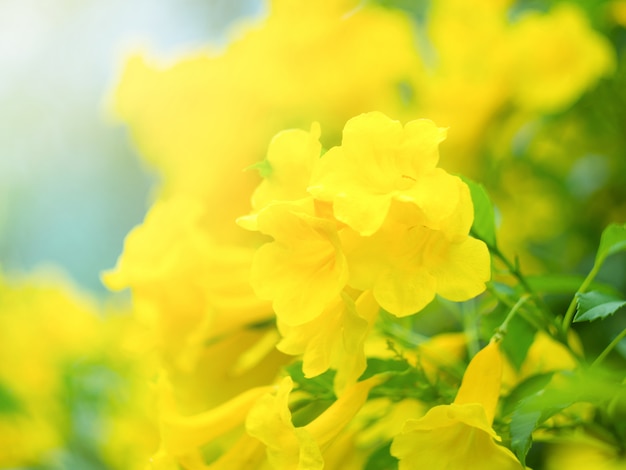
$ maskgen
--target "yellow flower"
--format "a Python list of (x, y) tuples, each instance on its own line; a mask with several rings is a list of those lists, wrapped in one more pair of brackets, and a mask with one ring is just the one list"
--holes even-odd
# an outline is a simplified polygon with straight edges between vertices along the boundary
[(498, 344), (493, 341), (477, 354), (469, 364), (454, 403), (432, 407), (422, 419), (407, 421), (401, 434), (395, 437), (390, 452), (400, 460), (399, 469), (404, 470), (424, 468), (451, 469), (502, 470), (518, 470), (523, 468), (511, 451), (495, 443), (499, 438), (491, 427), (499, 395), (502, 369), (502, 359)]
[(420, 311), (438, 294), (450, 300), (461, 301), (474, 297), (484, 291), (486, 282), (490, 277), (490, 264), (488, 250), (483, 242), (466, 235), (452, 240), (448, 239), (443, 231), (431, 229), (420, 224), (420, 218), (412, 217), (412, 205), (397, 203), (392, 206), (392, 212), (378, 232), (369, 237), (361, 237), (348, 230), (342, 231), (341, 236), (351, 275), (349, 283), (351, 287), (361, 290), (371, 289), (379, 305), (396, 316), (406, 316)]
[(197, 200), (183, 196), (156, 202), (147, 215), (144, 223), (132, 230), (125, 240), (124, 251), (115, 269), (103, 276), (106, 286), (116, 290), (131, 287), (138, 314), (154, 332), (155, 342), (164, 358), (182, 368), (191, 368), (204, 346), (204, 341), (238, 330), (248, 324), (258, 322), (271, 317), (270, 305), (256, 297), (248, 281), (253, 249), (217, 244), (207, 233), (204, 223), (207, 217), (206, 208)]
[(296, 15), (293, 2), (275, 0), (269, 6), (270, 14), (261, 20), (240, 25), (228, 46), (220, 53), (209, 49), (183, 57), (173, 64), (161, 64), (137, 54), (128, 61), (114, 98), (115, 113), (129, 125), (131, 136), (143, 156), (163, 175), (165, 196), (184, 194), (201, 199), (211, 207), (211, 232), (220, 241), (241, 237), (242, 233), (233, 223), (236, 216), (247, 211), (250, 193), (259, 180), (252, 171), (242, 175), (242, 170), (258, 161), (272, 135), (282, 128), (310, 123), (313, 119), (325, 122), (334, 134), (351, 115), (377, 108), (397, 115), (404, 109), (398, 84), (414, 75), (418, 68), (411, 23), (405, 14), (369, 5), (354, 9), (355, 1), (298, 3)]
[(296, 326), (283, 325), (279, 320), (278, 327), (283, 338), (277, 347), (282, 352), (293, 355), (303, 354), (303, 371), (306, 378), (314, 377), (333, 367), (337, 372), (335, 379), (335, 391), (339, 396), (345, 387), (354, 383), (364, 371), (366, 367), (366, 358), (364, 352), (364, 344), (367, 336), (376, 319), (379, 307), (374, 301), (370, 292), (364, 292), (355, 300), (344, 294), (334, 302), (318, 317), (309, 322)]
[(564, 437), (560, 443), (553, 444), (548, 447), (545, 470), (556, 470), (572, 468), (577, 468), (595, 470), (626, 470), (626, 459), (623, 454), (621, 456), (616, 448), (592, 436), (577, 432), (570, 436)]
[(332, 201), (335, 217), (355, 230), (361, 235), (368, 236), (374, 233), (381, 227), (394, 200), (414, 203), (424, 214), (424, 224), (432, 228), (439, 228), (440, 223), (454, 212), (459, 202), (462, 189), (458, 179), (436, 168), (438, 157), (438, 144), (445, 139), (445, 130), (439, 128), (431, 121), (422, 119), (409, 122), (404, 126), (379, 112), (372, 112), (350, 119), (344, 128), (342, 145), (329, 150), (323, 157), (314, 173), (309, 191), (317, 200)]
[[(270, 386), (252, 388), (207, 411), (187, 416), (180, 413), (173, 389), (168, 380), (162, 375), (159, 381), (159, 418), (161, 434), (161, 444), (158, 451), (151, 460), (153, 469), (178, 468), (177, 462), (185, 465), (191, 462), (191, 468), (204, 468), (204, 463), (199, 452), (201, 447), (216, 446), (218, 456), (214, 462), (215, 468), (224, 468), (224, 461), (228, 460), (232, 463), (232, 457), (227, 450), (233, 442), (232, 432), (239, 430), (239, 436), (243, 436), (243, 425), (248, 413), (258, 400), (271, 390)], [(247, 468), (234, 466), (232, 468)]]
[(569, 3), (559, 3), (549, 14), (529, 13), (512, 26), (510, 48), (514, 63), (512, 73), (514, 101), (523, 108), (545, 112), (557, 112), (569, 106), (587, 89), (592, 86), (602, 77), (612, 73), (615, 67), (615, 57), (611, 45), (607, 39), (592, 29), (580, 9)]
[(311, 126), (311, 132), (296, 129), (279, 132), (272, 140), (269, 146), (266, 161), (260, 165), (266, 167), (267, 175), (263, 175), (264, 179), (254, 192), (252, 196), (252, 209), (258, 211), (273, 202), (283, 202), (294, 201), (311, 197), (307, 191), (313, 169), (319, 160), (321, 151), (320, 136), (320, 127), (317, 123)]
[(294, 381), (289, 377), (285, 377), (275, 394), (267, 394), (258, 401), (248, 415), (246, 422), (247, 431), (266, 445), (268, 459), (272, 467), (276, 469), (321, 470), (324, 466), (323, 452), (350, 422), (366, 401), (370, 389), (378, 383), (380, 379), (376, 377), (357, 383), (348, 388), (327, 410), (305, 426), (295, 427), (292, 422), (288, 404)]
[(274, 310), (280, 321), (288, 325), (300, 325), (312, 320), (321, 314), (331, 301), (335, 300), (343, 289), (348, 279), (347, 263), (341, 250), (335, 222), (315, 216), (311, 201), (306, 201), (302, 204), (274, 204), (267, 207), (258, 214), (257, 219), (258, 227), (261, 232), (273, 237), (274, 241), (261, 246), (255, 254), (251, 274), (251, 284), (260, 298), (273, 301)]

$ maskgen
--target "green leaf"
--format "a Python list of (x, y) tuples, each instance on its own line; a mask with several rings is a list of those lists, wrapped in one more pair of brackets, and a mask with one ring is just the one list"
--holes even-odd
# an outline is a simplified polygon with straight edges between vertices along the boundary
[(605, 318), (610, 315), (614, 314), (618, 310), (626, 305), (626, 301), (617, 297), (596, 291), (592, 291), (587, 293), (576, 293), (577, 307), (577, 311), (573, 321), (575, 322), (592, 321)]
[(509, 323), (507, 334), (505, 334), (501, 344), (502, 349), (510, 360), (515, 369), (519, 371), (527, 355), (528, 351), (533, 343), (536, 331), (527, 321), (516, 314)]
[(302, 361), (297, 361), (285, 367), (286, 371), (292, 379), (298, 389), (320, 399), (335, 399), (333, 388), (333, 383), (335, 375), (335, 371), (331, 369), (315, 377), (310, 378), (306, 378), (302, 370)]
[(595, 263), (597, 266), (601, 265), (608, 256), (622, 251), (626, 251), (626, 224), (621, 225), (615, 224), (611, 224), (603, 231), (596, 257)]
[(552, 378), (555, 372), (548, 372), (548, 373), (533, 375), (519, 383), (507, 396), (503, 398), (501, 411), (503, 416), (507, 416), (515, 410), (523, 400), (545, 388)]
[(511, 443), (511, 448), (517, 456), (521, 463), (525, 465), (526, 456), (532, 444), (532, 433), (544, 422), (549, 418), (568, 407), (577, 401), (577, 395), (576, 390), (559, 388), (551, 388), (547, 387), (519, 402), (519, 406), (513, 412), (510, 425)]
[(301, 402), (297, 402), (291, 406), (292, 418), (292, 422), (294, 426), (299, 427), (305, 426), (317, 418), (333, 404), (335, 400), (327, 399), (313, 399), (309, 400), (302, 400)]
[[(534, 292), (546, 294), (571, 294), (577, 291), (585, 278), (579, 275), (561, 274), (548, 274), (544, 275), (526, 275), (526, 280)], [(592, 282), (591, 287), (595, 290), (600, 290), (609, 293), (617, 293), (618, 291), (612, 286), (598, 282)]]
[(23, 411), (23, 407), (20, 401), (11, 389), (6, 386), (0, 382), (0, 416), (4, 414), (10, 414), (19, 413)]
[(260, 176), (265, 179), (271, 175), (273, 171), (273, 169), (269, 161), (265, 159), (266, 160), (259, 161), (245, 168), (244, 171), (253, 170), (257, 170)]
[(367, 358), (367, 367), (359, 379), (360, 382), (378, 374), (389, 372), (397, 372), (401, 373), (409, 370), (411, 366), (406, 360), (397, 358), (387, 359), (378, 358), (372, 357), (374, 358)]
[(482, 185), (471, 180), (465, 177), (462, 177), (463, 180), (469, 187), (474, 208), (474, 220), (471, 231), (478, 238), (482, 240), (490, 246), (496, 246), (496, 238), (495, 215), (493, 205), (485, 189)]
[(375, 450), (370, 456), (364, 467), (364, 470), (379, 470), (383, 469), (388, 470), (396, 470), (398, 467), (398, 459), (391, 455), (390, 452), (391, 442), (389, 442)]

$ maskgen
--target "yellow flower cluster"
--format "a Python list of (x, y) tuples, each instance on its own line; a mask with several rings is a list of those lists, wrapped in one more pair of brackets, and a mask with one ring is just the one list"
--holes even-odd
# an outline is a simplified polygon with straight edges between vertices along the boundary
[[(439, 143), (445, 138), (445, 131), (428, 120), (411, 121), (404, 126), (376, 111), (355, 117), (346, 123), (341, 145), (331, 148), (320, 159), (319, 129), (316, 125), (309, 134), (299, 131), (286, 131), (276, 136), (271, 144), (266, 162), (268, 175), (253, 196), (255, 214), (243, 219), (242, 224), (272, 237), (273, 241), (259, 248), (252, 262), (251, 283), (260, 298), (271, 300), (283, 338), (278, 348), (290, 354), (304, 354), (304, 369), (307, 376), (316, 376), (335, 364), (340, 383), (356, 380), (364, 369), (363, 342), (376, 317), (377, 305), (399, 318), (421, 311), (437, 294), (452, 301), (465, 301), (481, 293), (490, 277), (489, 253), (484, 243), (468, 235), (474, 217), (468, 187), (458, 178), (437, 167)], [(286, 185), (283, 175), (288, 172), (294, 177)]]
[[(575, 302), (562, 320), (541, 295), (542, 283), (525, 278), (518, 263), (505, 257), (507, 249), (563, 234), (577, 214), (573, 208), (563, 209), (563, 174), (571, 170), (570, 152), (581, 118), (556, 137), (544, 129), (525, 142), (525, 134), (566, 112), (582, 95), (615, 70), (615, 54), (608, 39), (593, 29), (582, 10), (566, 1), (540, 12), (522, 8), (508, 0), (440, 0), (426, 9), (410, 4), (413, 17), (382, 2), (271, 0), (266, 17), (244, 25), (223, 51), (203, 51), (164, 66), (137, 55), (129, 60), (114, 96), (114, 113), (128, 124), (133, 142), (163, 178), (143, 222), (129, 233), (116, 267), (102, 276), (111, 291), (131, 290), (132, 313), (105, 312), (63, 289), (0, 283), (0, 467), (28, 466), (53, 460), (54, 452), (76, 445), (98, 455), (100, 467), (163, 470), (288, 470), (420, 468), (522, 469), (533, 431), (548, 422), (534, 437), (548, 440), (565, 428), (592, 421), (590, 407), (568, 409), (578, 396), (540, 406), (581, 370), (583, 351), (569, 325)], [(71, 394), (81, 361), (109, 374), (98, 383), (122, 383), (119, 387), (100, 385), (99, 432), (83, 443), (82, 416), (62, 402), (90, 403)], [(606, 427), (610, 436), (600, 443), (586, 437), (579, 453), (595, 465), (603, 459), (618, 462), (620, 426)], [(622, 382), (613, 398), (591, 391), (611, 405), (598, 414), (613, 426), (623, 417)], [(489, 201), (480, 200), (479, 186), (448, 171), (460, 169), (494, 187), (499, 231)], [(570, 462), (568, 439), (543, 461), (551, 469)], [(492, 282), (491, 252), (506, 269), (505, 283)], [(546, 293), (569, 294), (570, 279), (553, 281)], [(615, 1), (610, 10), (619, 25), (624, 2)], [(579, 299), (593, 279), (588, 277), (574, 298)]]

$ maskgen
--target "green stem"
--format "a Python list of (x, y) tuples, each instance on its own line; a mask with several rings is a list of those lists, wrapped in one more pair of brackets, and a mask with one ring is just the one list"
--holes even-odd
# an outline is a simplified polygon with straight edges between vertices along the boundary
[[(570, 326), (574, 315), (576, 311), (577, 301), (577, 295), (574, 295), (571, 302), (568, 307), (562, 323), (562, 329), (565, 334)], [(578, 290), (576, 294), (580, 294), (585, 292), (589, 287), (593, 281), (595, 277), (599, 271), (601, 264), (596, 263), (583, 282)]]
[(533, 298), (538, 308), (544, 315), (548, 321), (552, 320), (553, 316), (549, 308), (541, 296), (537, 294), (521, 272), (518, 266), (509, 260), (500, 250), (496, 245), (487, 244), (489, 251), (504, 264), (510, 274), (515, 277), (526, 292), (528, 294)]
[(528, 294), (520, 298), (511, 309), (507, 315), (507, 316), (503, 322), (498, 328), (494, 336), (495, 339), (499, 340), (507, 333), (508, 325), (511, 320), (515, 315), (523, 304), (530, 298)]
[(620, 334), (616, 336), (610, 344), (604, 349), (600, 355), (596, 358), (591, 367), (594, 367), (600, 364), (617, 345), (620, 341), (626, 337), (626, 328)]

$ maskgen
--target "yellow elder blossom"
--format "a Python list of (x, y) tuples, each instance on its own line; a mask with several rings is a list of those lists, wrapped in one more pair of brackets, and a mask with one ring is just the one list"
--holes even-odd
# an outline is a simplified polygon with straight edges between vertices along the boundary
[(273, 308), (281, 322), (290, 325), (301, 325), (319, 316), (332, 300), (336, 299), (348, 281), (348, 267), (340, 245), (335, 221), (315, 217), (311, 201), (306, 201), (302, 204), (278, 204), (270, 205), (258, 214), (258, 228), (261, 232), (272, 236), (274, 241), (260, 247), (255, 255), (252, 268), (251, 281), (256, 293), (263, 299), (273, 300)]
[(269, 394), (259, 400), (251, 410), (246, 421), (246, 427), (249, 434), (263, 442), (267, 448), (267, 457), (273, 469), (321, 470), (324, 466), (324, 451), (349, 423), (364, 404), (371, 388), (380, 382), (380, 378), (375, 376), (351, 386), (324, 412), (305, 426), (297, 427), (292, 423), (289, 407), (289, 397), (293, 387), (293, 380), (289, 377), (284, 378), (275, 394)]
[[(361, 236), (370, 236), (379, 229), (386, 217), (393, 200), (414, 203), (425, 213), (424, 224), (437, 229), (440, 221), (450, 215), (457, 206), (460, 192), (458, 179), (437, 168), (439, 143), (445, 139), (445, 130), (436, 127), (432, 120), (413, 120), (404, 126), (379, 112), (371, 112), (350, 119), (344, 127), (342, 144), (328, 151), (318, 165), (312, 179), (309, 191), (317, 200), (332, 201), (335, 218), (356, 230)], [(437, 197), (436, 191), (446, 193), (447, 197)]]
[(401, 433), (395, 437), (391, 447), (391, 454), (400, 459), (399, 470), (406, 470), (423, 468), (492, 470), (517, 470), (523, 468), (511, 451), (497, 444), (495, 440), (499, 439), (492, 427), (493, 420), (499, 395), (502, 369), (502, 356), (497, 342), (492, 342), (480, 351), (469, 364), (454, 402), (449, 405), (434, 406), (420, 419), (407, 421)]
[(421, 219), (412, 217), (410, 204), (397, 204), (380, 230), (370, 237), (358, 237), (348, 230), (341, 233), (350, 271), (350, 286), (362, 290), (371, 289), (379, 305), (396, 316), (406, 316), (422, 310), (438, 294), (450, 300), (461, 301), (474, 297), (484, 291), (486, 282), (490, 276), (489, 253), (484, 243), (467, 235), (470, 226), (465, 227), (466, 234), (462, 239), (449, 240), (444, 231), (429, 229), (421, 224)]
[(112, 289), (131, 288), (138, 312), (148, 327), (155, 331), (156, 347), (164, 354), (164, 358), (182, 368), (192, 367), (203, 341), (235, 331), (246, 325), (268, 319), (271, 313), (269, 305), (256, 297), (248, 283), (249, 272), (253, 251), (244, 247), (218, 245), (208, 234), (205, 226), (206, 210), (199, 201), (191, 198), (179, 197), (164, 201), (158, 201), (150, 210), (143, 224), (135, 228), (126, 238), (124, 250), (115, 270), (104, 275), (104, 282)]
[(302, 325), (290, 326), (278, 321), (278, 328), (283, 338), (277, 346), (279, 350), (287, 354), (296, 355), (302, 354), (302, 369), (306, 378), (314, 377), (326, 371), (331, 367), (337, 371), (334, 381), (336, 395), (341, 395), (345, 387), (355, 382), (366, 368), (366, 357), (364, 353), (364, 344), (377, 316), (379, 308), (370, 292), (364, 292), (355, 300), (345, 293), (328, 307), (320, 316)]
[(398, 114), (403, 109), (398, 84), (414, 74), (418, 68), (410, 21), (403, 14), (371, 5), (356, 7), (355, 2), (288, 2), (276, 0), (269, 4), (269, 16), (239, 29), (239, 34), (222, 52), (206, 51), (183, 58), (172, 65), (155, 64), (142, 57), (134, 57), (127, 64), (114, 98), (115, 113), (129, 126), (133, 139), (144, 158), (154, 164), (163, 175), (166, 195), (190, 194), (204, 201), (211, 210), (211, 233), (220, 241), (240, 239), (246, 235), (234, 225), (234, 218), (247, 210), (249, 194), (259, 180), (253, 172), (242, 173), (243, 169), (258, 162), (270, 137), (284, 127), (308, 123), (315, 119), (326, 123), (338, 134), (340, 125), (352, 115), (372, 109), (379, 109)]
[[(228, 449), (244, 432), (243, 425), (249, 411), (259, 399), (273, 388), (269, 386), (254, 387), (209, 410), (192, 415), (185, 415), (181, 413), (171, 385), (165, 377), (161, 375), (159, 383), (159, 418), (161, 434), (161, 443), (158, 451), (151, 460), (151, 466), (154, 470), (180, 468), (175, 464), (180, 462), (186, 469), (191, 461), (191, 468), (205, 468), (203, 460), (200, 456), (200, 448), (209, 449), (218, 456), (209, 468), (229, 468), (222, 465), (231, 458)], [(236, 438), (231, 435), (233, 431), (238, 434)], [(233, 468), (247, 468), (245, 467), (229, 467)]]
[(547, 14), (528, 13), (512, 26), (510, 51), (515, 59), (511, 77), (513, 84), (513, 99), (521, 108), (546, 112), (557, 112), (572, 104), (586, 89), (592, 86), (602, 77), (612, 72), (615, 67), (615, 59), (612, 47), (608, 40), (591, 28), (583, 12), (571, 3), (560, 3)]

